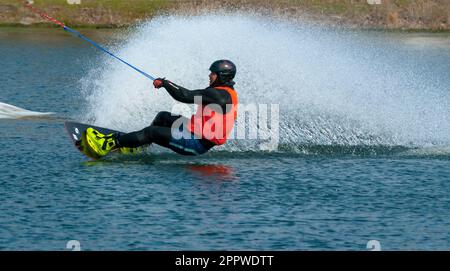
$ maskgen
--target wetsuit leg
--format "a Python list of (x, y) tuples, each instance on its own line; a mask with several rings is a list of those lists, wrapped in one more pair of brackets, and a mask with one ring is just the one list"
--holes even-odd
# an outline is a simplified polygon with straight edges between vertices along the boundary
[[(186, 141), (182, 140), (184, 139), (176, 140), (172, 137), (172, 129), (168, 127), (154, 126), (150, 126), (142, 130), (122, 135), (117, 138), (118, 146), (123, 147), (134, 148), (153, 143), (155, 143), (159, 145), (170, 149), (176, 152), (183, 155), (195, 155), (203, 153), (207, 151), (197, 140), (193, 139), (187, 139)], [(200, 153), (196, 151), (200, 149)]]
[(164, 111), (158, 113), (151, 124), (151, 126), (171, 127), (172, 127), (173, 123), (180, 118), (185, 118), (182, 116), (178, 115), (174, 115), (170, 112)]
[(134, 132), (122, 135), (120, 135), (117, 139), (119, 146), (123, 147), (134, 148), (153, 143), (166, 147), (168, 147), (172, 137), (171, 132), (171, 128), (167, 127), (157, 126), (152, 125), (139, 131)]
[(172, 137), (171, 133), (171, 129), (174, 122), (179, 119), (185, 117), (178, 115), (173, 115), (171, 112), (163, 111), (158, 113), (154, 119), (149, 127), (143, 129), (143, 130), (126, 134), (120, 134), (117, 139), (120, 146), (133, 148), (153, 143), (167, 147), (169, 146), (169, 143)]
[[(211, 147), (205, 148), (197, 139), (189, 138), (193, 135), (181, 128), (176, 128), (172, 127), (173, 123), (183, 117), (183, 122), (187, 124), (188, 119), (182, 116), (177, 115), (173, 115), (169, 112), (164, 111), (157, 114), (157, 115), (150, 126), (139, 131), (126, 134), (119, 134), (116, 139), (119, 147), (123, 147), (134, 148), (155, 143), (159, 145), (170, 149), (182, 155), (194, 155), (206, 152)], [(177, 133), (177, 139), (173, 138), (173, 133)]]

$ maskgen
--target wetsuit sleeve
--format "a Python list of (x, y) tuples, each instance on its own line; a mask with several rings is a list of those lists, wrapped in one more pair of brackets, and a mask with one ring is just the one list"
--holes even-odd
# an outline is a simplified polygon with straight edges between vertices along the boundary
[(184, 103), (193, 104), (195, 101), (195, 97), (201, 96), (202, 100), (202, 104), (217, 104), (222, 107), (226, 107), (226, 104), (232, 104), (231, 97), (227, 92), (223, 91), (219, 91), (213, 88), (210, 88), (198, 90), (189, 90), (183, 87), (177, 85), (167, 80), (164, 79), (163, 86), (174, 99), (180, 102)]

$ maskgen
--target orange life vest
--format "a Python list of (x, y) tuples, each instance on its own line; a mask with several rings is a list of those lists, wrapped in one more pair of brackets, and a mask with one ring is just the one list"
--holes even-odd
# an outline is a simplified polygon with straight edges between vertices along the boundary
[(227, 106), (227, 110), (231, 106), (227, 113), (221, 112), (223, 109), (216, 107), (219, 105), (199, 105), (196, 114), (193, 115), (188, 126), (188, 130), (196, 136), (210, 141), (217, 145), (221, 145), (226, 142), (227, 138), (234, 126), (237, 116), (237, 111), (238, 99), (236, 91), (229, 87), (215, 87), (215, 89), (228, 92), (231, 96), (232, 104)]

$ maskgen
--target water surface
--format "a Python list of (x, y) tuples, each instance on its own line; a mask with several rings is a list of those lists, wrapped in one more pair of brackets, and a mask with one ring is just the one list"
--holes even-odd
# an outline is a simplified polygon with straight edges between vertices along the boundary
[[(234, 143), (195, 159), (150, 149), (150, 153), (130, 158), (113, 157), (101, 162), (90, 162), (72, 147), (62, 122), (66, 119), (89, 120), (112, 128), (133, 130), (148, 124), (158, 109), (170, 110), (172, 101), (164, 93), (155, 93), (145, 78), (129, 74), (127, 68), (110, 61), (95, 49), (58, 29), (0, 29), (0, 101), (34, 111), (56, 112), (56, 117), (42, 119), (0, 120), (0, 250), (63, 250), (68, 240), (79, 240), (83, 250), (365, 250), (368, 240), (379, 240), (383, 250), (448, 250), (450, 246), (450, 152), (448, 110), (450, 50), (448, 35), (309, 32), (322, 39), (323, 55), (342, 53), (346, 57), (329, 59), (335, 63), (326, 66), (325, 58), (319, 58), (309, 71), (292, 75), (299, 85), (280, 83), (278, 90), (287, 95), (275, 95), (272, 83), (281, 78), (275, 75), (292, 71), (292, 61), (309, 62), (308, 54), (318, 54), (316, 50), (279, 60), (279, 69), (267, 68), (251, 73), (250, 69), (262, 64), (245, 46), (230, 51), (242, 67), (240, 81), (237, 80), (244, 101), (252, 98), (260, 101), (273, 100), (282, 104), (281, 145), (278, 151), (264, 152), (250, 143)], [(174, 49), (181, 46), (163, 34), (179, 31), (180, 39), (184, 40), (183, 32), (200, 31), (211, 18), (169, 18), (167, 25), (157, 20), (140, 30), (132, 30), (129, 41), (114, 31), (87, 31), (90, 38), (112, 45), (113, 50), (134, 61), (149, 72), (160, 72), (185, 83), (189, 88), (200, 87), (207, 82), (207, 71), (199, 69), (216, 55), (211, 53), (199, 53), (190, 47), (202, 45), (209, 36), (204, 34), (187, 39), (184, 48)], [(297, 47), (304, 49), (310, 45), (297, 43), (295, 26), (286, 26), (275, 31), (268, 25), (249, 33), (249, 42), (263, 39), (259, 31), (287, 34), (278, 38), (276, 51), (283, 55)], [(340, 68), (351, 73), (370, 62), (379, 68), (373, 82), (353, 74), (318, 75), (320, 66), (328, 73), (333, 65), (347, 58), (347, 65)], [(363, 54), (354, 51), (331, 51), (332, 45), (324, 46), (336, 37), (345, 37), (335, 47), (360, 48)], [(195, 68), (186, 71), (175, 65), (183, 53)], [(344, 87), (353, 78), (357, 89), (366, 89), (375, 84), (368, 93), (352, 92)], [(238, 19), (230, 22), (244, 29), (252, 27), (252, 19)], [(334, 89), (321, 79), (327, 76), (331, 79), (341, 78)], [(142, 35), (133, 31), (152, 31), (154, 36), (142, 41)], [(287, 102), (296, 92), (305, 104)], [(356, 54), (361, 57), (378, 53), (379, 58), (350, 58)], [(397, 85), (389, 89), (377, 89), (376, 86)], [(220, 57), (227, 52), (219, 50), (216, 56)], [(263, 56), (272, 61), (271, 52)], [(315, 88), (305, 93), (304, 86)], [(391, 69), (393, 74), (379, 75)], [(153, 50), (161, 49), (159, 56)], [(163, 49), (169, 48), (173, 56)], [(347, 98), (347, 106), (341, 107)]]

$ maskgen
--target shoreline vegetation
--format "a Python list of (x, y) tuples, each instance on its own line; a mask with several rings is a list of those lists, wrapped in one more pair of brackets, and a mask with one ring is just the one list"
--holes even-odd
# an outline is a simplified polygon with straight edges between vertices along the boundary
[[(92, 0), (34, 0), (34, 6), (72, 27), (111, 28), (128, 27), (160, 15), (172, 14), (187, 15), (197, 15), (212, 12), (247, 12), (267, 16), (277, 17), (317, 24), (342, 26), (353, 28), (398, 31), (419, 31), (450, 32), (450, 1), (446, 0), (221, 0), (104, 0), (100, 1)], [(33, 14), (16, 0), (0, 0), (0, 26), (21, 26), (46, 27), (50, 25), (37, 15)], [(77, 2), (81, 4), (69, 4)]]

